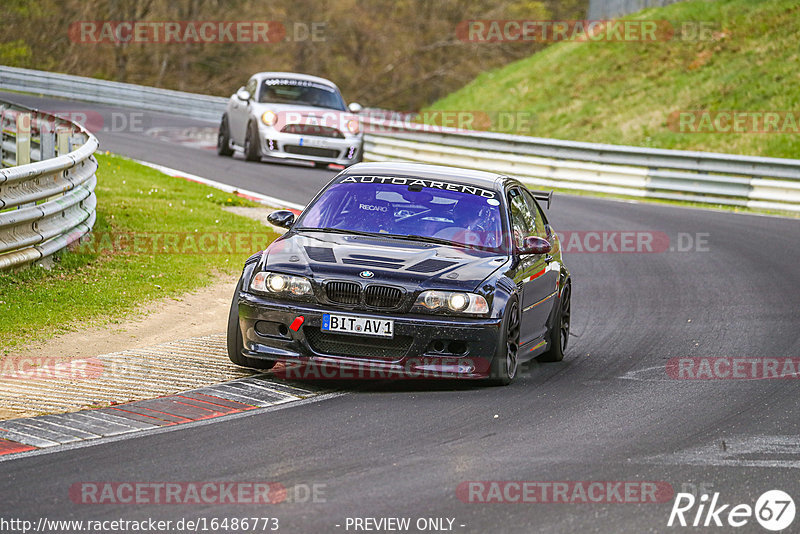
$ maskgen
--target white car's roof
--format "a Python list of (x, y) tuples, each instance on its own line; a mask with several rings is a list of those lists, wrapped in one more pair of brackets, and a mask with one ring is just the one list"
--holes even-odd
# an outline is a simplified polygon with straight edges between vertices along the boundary
[(285, 72), (260, 72), (250, 76), (256, 78), (260, 81), (269, 78), (279, 78), (283, 77), (314, 82), (327, 85), (338, 88), (332, 81), (324, 78), (301, 73)]

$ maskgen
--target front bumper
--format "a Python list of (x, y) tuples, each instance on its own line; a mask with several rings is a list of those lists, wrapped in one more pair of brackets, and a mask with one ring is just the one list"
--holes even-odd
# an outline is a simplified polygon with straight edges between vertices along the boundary
[(360, 161), (363, 149), (363, 136), (357, 135), (347, 135), (343, 138), (313, 136), (282, 132), (270, 127), (261, 127), (259, 131), (261, 152), (264, 157), (287, 159), (295, 159), (318, 162), (330, 163), (347, 166)]
[[(309, 304), (278, 302), (241, 291), (238, 301), (239, 318), (243, 339), (244, 355), (251, 358), (300, 363), (321, 368), (335, 368), (339, 371), (331, 375), (319, 374), (331, 378), (467, 378), (474, 379), (487, 377), (498, 345), (501, 318), (465, 318), (402, 314), (394, 315), (376, 312), (353, 312)], [(394, 320), (394, 337), (389, 339), (321, 332), (322, 317), (324, 313), (364, 316)], [(290, 327), (300, 315), (304, 323), (295, 331)]]

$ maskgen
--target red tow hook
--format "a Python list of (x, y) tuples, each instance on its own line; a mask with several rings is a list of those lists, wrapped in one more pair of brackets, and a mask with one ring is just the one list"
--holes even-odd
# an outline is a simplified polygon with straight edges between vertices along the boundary
[(293, 331), (297, 332), (300, 328), (304, 322), (304, 317), (302, 316), (297, 316), (291, 324), (289, 328)]

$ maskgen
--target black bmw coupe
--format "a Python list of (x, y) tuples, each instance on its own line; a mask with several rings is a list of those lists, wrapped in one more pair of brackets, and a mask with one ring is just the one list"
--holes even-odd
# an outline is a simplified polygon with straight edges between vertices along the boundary
[(569, 340), (571, 279), (562, 259), (559, 239), (549, 224), (541, 204), (549, 206), (552, 193), (532, 192), (512, 177), (451, 167), (398, 163), (360, 163), (341, 172), (320, 192), (297, 218), (291, 211), (274, 211), (267, 220), (289, 231), (246, 262), (232, 301), (227, 334), (228, 355), (236, 365), (269, 370), (280, 360), (294, 366), (317, 366), (338, 371), (337, 377), (398, 377), (483, 379), (492, 384), (509, 384), (515, 377), (520, 363), (532, 358), (550, 362), (562, 360)]

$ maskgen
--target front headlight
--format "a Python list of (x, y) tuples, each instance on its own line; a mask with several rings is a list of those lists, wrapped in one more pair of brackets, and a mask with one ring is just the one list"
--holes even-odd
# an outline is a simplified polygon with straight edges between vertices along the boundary
[(276, 113), (270, 110), (267, 110), (262, 114), (261, 119), (264, 124), (268, 126), (272, 126), (276, 123), (278, 118)]
[(360, 125), (358, 120), (357, 119), (354, 119), (347, 121), (346, 126), (348, 130), (351, 134), (358, 134), (360, 130)]
[(306, 278), (302, 277), (268, 272), (258, 272), (253, 278), (250, 287), (256, 291), (278, 295), (293, 296), (298, 297), (311, 296), (313, 293), (311, 282)]
[(480, 315), (488, 313), (489, 309), (487, 301), (483, 296), (472, 293), (434, 290), (427, 290), (420, 294), (415, 303), (414, 307), (421, 311), (445, 313), (471, 314)]

